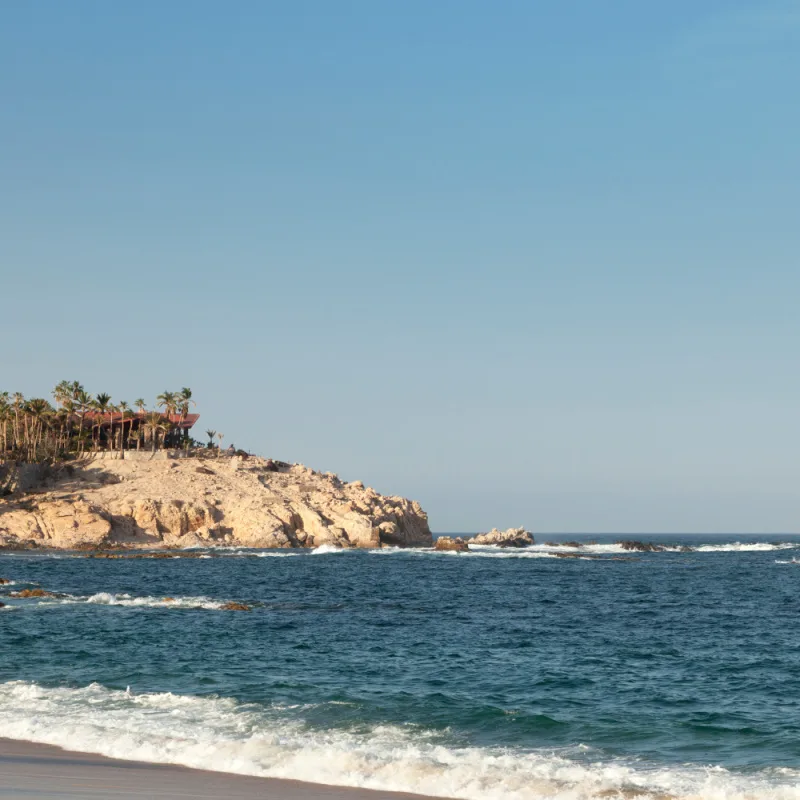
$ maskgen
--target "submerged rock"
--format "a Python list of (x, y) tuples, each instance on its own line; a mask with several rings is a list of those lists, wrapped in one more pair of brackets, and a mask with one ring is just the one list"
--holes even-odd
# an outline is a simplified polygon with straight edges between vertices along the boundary
[(467, 544), (482, 545), (492, 545), (500, 547), (510, 547), (517, 548), (526, 547), (534, 544), (534, 538), (532, 534), (522, 527), (517, 528), (510, 528), (505, 531), (501, 531), (494, 529), (487, 533), (481, 533), (467, 540)]
[(0, 579), (0, 585), (8, 585), (12, 582), (9, 579), (1, 578)]
[(440, 537), (435, 544), (435, 550), (440, 551), (451, 551), (462, 552), (469, 551), (469, 547), (466, 541), (460, 537)]
[(232, 611), (251, 611), (250, 607), (244, 604), (236, 602), (228, 602), (221, 606), (219, 610)]
[(11, 597), (24, 599), (31, 598), (50, 598), (59, 596), (55, 593), (41, 589), (26, 589), (9, 594)]

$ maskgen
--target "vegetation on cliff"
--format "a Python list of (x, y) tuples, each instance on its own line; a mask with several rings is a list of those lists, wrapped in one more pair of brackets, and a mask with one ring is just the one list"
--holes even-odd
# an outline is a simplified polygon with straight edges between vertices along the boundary
[[(145, 399), (138, 399), (131, 405), (124, 401), (114, 403), (108, 393), (89, 394), (78, 381), (61, 381), (52, 391), (53, 403), (43, 398), (26, 399), (22, 393), (0, 392), (0, 461), (22, 461), (30, 463), (52, 462), (99, 450), (152, 449), (198, 446), (202, 444), (190, 438), (190, 428), (197, 416), (188, 414), (194, 403), (191, 389), (184, 387), (179, 392), (165, 391), (156, 398), (155, 407), (148, 409)], [(213, 436), (207, 446), (214, 447)], [(213, 433), (221, 441), (222, 435)]]

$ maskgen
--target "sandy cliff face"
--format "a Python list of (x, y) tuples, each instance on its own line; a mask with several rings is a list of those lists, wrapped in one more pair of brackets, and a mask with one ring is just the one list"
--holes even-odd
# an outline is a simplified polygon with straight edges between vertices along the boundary
[(357, 482), (347, 484), (334, 475), (317, 473), (301, 465), (288, 465), (257, 458), (220, 458), (163, 460), (97, 460), (53, 470), (32, 493), (0, 498), (0, 547), (98, 548), (119, 546), (178, 547), (213, 545), (236, 545), (250, 547), (315, 547), (325, 544), (347, 547), (431, 546), (432, 539), (426, 515), (418, 503), (399, 497), (385, 497)]

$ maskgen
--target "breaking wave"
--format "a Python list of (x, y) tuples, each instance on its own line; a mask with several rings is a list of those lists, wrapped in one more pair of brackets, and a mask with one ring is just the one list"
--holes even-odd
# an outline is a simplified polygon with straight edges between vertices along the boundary
[(116, 594), (112, 593), (101, 592), (87, 596), (83, 596), (67, 594), (57, 594), (53, 596), (26, 598), (10, 598), (14, 600), (21, 600), (25, 605), (52, 606), (81, 604), (113, 606), (163, 608), (220, 610), (228, 601), (215, 600), (205, 597), (152, 597), (148, 596), (138, 597), (123, 593)]
[(0, 684), (0, 729), (7, 738), (44, 743), (118, 758), (176, 764), (233, 773), (304, 780), (310, 782), (476, 800), (598, 800), (602, 798), (751, 800), (799, 800), (800, 770), (771, 769), (745, 775), (721, 768), (689, 764), (671, 767), (627, 759), (605, 759), (593, 749), (579, 746), (559, 751), (454, 746), (443, 734), (410, 726), (377, 725), (366, 729), (316, 729), (287, 714), (287, 707), (237, 703), (234, 699), (114, 690), (95, 684), (76, 689), (47, 688), (31, 682), (16, 681)]
[(346, 552), (355, 552), (354, 550), (350, 550), (332, 545), (324, 544), (318, 547), (311, 549), (311, 555), (321, 555), (338, 554)]

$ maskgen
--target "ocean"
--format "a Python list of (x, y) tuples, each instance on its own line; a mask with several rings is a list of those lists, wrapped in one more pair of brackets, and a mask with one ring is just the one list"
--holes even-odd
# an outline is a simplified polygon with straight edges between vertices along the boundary
[[(482, 548), (466, 554), (386, 549), (373, 551), (298, 551), (206, 550), (200, 558), (97, 560), (78, 554), (0, 554), (0, 576), (13, 582), (0, 587), (0, 629), (0, 735), (128, 759), (173, 763), (215, 770), (476, 800), (587, 800), (617, 798), (746, 800), (800, 798), (800, 536), (742, 537), (711, 536), (631, 537), (675, 545), (665, 552), (625, 552), (607, 535), (577, 548), (539, 544), (523, 551)], [(12, 598), (26, 587), (56, 591), (57, 597)], [(221, 609), (230, 600), (249, 605), (250, 612)]]

